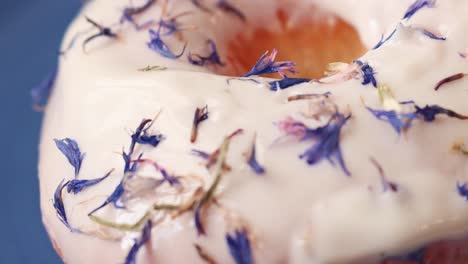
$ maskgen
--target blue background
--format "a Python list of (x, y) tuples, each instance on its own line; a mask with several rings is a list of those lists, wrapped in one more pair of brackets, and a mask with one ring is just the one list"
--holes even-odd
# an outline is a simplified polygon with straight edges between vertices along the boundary
[(38, 143), (42, 114), (32, 111), (30, 96), (30, 89), (41, 81), (56, 63), (60, 41), (68, 24), (76, 14), (81, 5), (81, 1), (77, 0), (0, 0), (0, 87), (1, 91), (0, 116), (0, 220), (0, 263), (39, 263), (52, 264), (61, 262), (53, 249), (42, 224), (39, 205), (39, 197), (37, 169)]

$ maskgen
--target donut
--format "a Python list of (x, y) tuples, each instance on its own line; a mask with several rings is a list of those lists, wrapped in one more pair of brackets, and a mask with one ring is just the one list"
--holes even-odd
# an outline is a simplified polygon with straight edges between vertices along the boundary
[(468, 106), (467, 102), (468, 44), (468, 1), (404, 0), (399, 1), (315, 0), (169, 0), (111, 1), (95, 0), (86, 3), (66, 33), (60, 52), (58, 67), (32, 93), (35, 107), (45, 110), (40, 146), (39, 175), (43, 221), (56, 251), (65, 263), (386, 263), (468, 263)]

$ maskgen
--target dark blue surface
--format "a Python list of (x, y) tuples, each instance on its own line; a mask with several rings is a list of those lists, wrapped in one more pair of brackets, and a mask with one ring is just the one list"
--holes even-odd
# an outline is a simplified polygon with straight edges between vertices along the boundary
[(42, 224), (40, 215), (37, 170), (38, 139), (42, 114), (33, 112), (30, 101), (30, 88), (37, 84), (53, 67), (57, 60), (57, 53), (61, 38), (68, 24), (76, 14), (81, 4), (80, 0), (0, 0), (0, 85), (1, 89), (0, 118), (0, 143), (1, 187), (0, 196), (1, 206), (0, 223), (1, 227), (0, 240), (0, 263), (30, 263), (47, 264), (62, 263), (53, 250)]

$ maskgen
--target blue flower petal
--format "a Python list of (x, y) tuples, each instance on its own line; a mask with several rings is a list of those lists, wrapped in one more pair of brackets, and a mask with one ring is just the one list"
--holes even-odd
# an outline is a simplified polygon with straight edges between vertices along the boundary
[(359, 65), (361, 68), (361, 72), (363, 79), (362, 83), (363, 85), (372, 84), (376, 89), (377, 87), (377, 82), (374, 75), (375, 75), (375, 73), (372, 67), (367, 63), (366, 63), (358, 60), (354, 62)]
[(462, 115), (450, 110), (437, 105), (426, 105), (426, 106), (422, 108), (416, 105), (415, 106), (416, 109), (415, 113), (419, 115), (423, 118), (424, 121), (429, 122), (433, 122), (435, 119), (437, 115), (443, 114), (453, 118), (456, 118), (462, 120), (468, 120), (468, 116)]
[(344, 173), (349, 176), (351, 175), (344, 162), (339, 142), (341, 129), (351, 117), (351, 115), (345, 116), (340, 113), (335, 113), (326, 125), (313, 129), (306, 127), (303, 123), (290, 119), (286, 121), (282, 128), (287, 134), (296, 136), (301, 138), (301, 141), (310, 140), (315, 140), (316, 143), (299, 156), (301, 159), (305, 159), (308, 164), (313, 165), (326, 158), (332, 165), (335, 165), (335, 161), (337, 161)]
[(393, 37), (397, 30), (397, 28), (395, 28), (388, 37), (384, 39), (384, 36), (382, 35), (381, 39), (373, 49), (374, 49), (374, 50), (379, 48)]
[(68, 138), (67, 138), (60, 140), (54, 139), (55, 143), (57, 147), (65, 156), (68, 160), (70, 164), (74, 167), (75, 171), (75, 177), (78, 175), (81, 167), (82, 161), (84, 158), (84, 153), (82, 154), (76, 141), (72, 139)]
[(134, 18), (134, 16), (135, 16), (144, 12), (152, 6), (156, 1), (157, 0), (146, 0), (148, 1), (141, 6), (137, 7), (128, 7), (124, 8), (120, 22), (122, 23), (126, 21), (130, 23), (134, 26), (136, 30), (140, 30), (145, 27), (148, 23), (146, 23), (142, 25), (137, 24)]
[(310, 82), (311, 80), (312, 79), (304, 78), (285, 78), (281, 80), (269, 82), (269, 86), (271, 91), (276, 91), (279, 89), (283, 90), (296, 85), (303, 83)]
[(409, 261), (414, 262), (418, 264), (425, 264), (424, 256), (425, 254), (425, 248), (421, 248), (407, 254), (399, 256), (391, 256), (384, 259), (387, 261)]
[(467, 202), (468, 200), (468, 182), (467, 182), (463, 184), (462, 184), (458, 182), (457, 183), (457, 187), (456, 185), (458, 193), (458, 194), (463, 197)]
[(228, 0), (218, 0), (218, 1), (216, 4), (217, 8), (225, 12), (233, 15), (237, 17), (243, 21), (244, 23), (246, 20), (246, 16), (238, 9), (229, 3)]
[(197, 54), (189, 54), (188, 59), (190, 63), (199, 66), (203, 66), (207, 64), (224, 66), (224, 64), (221, 60), (218, 53), (216, 45), (213, 40), (208, 40), (208, 43), (212, 52), (209, 55), (205, 57)]
[(403, 19), (409, 19), (417, 12), (421, 9), (425, 7), (431, 8), (435, 6), (435, 4), (436, 0), (416, 0), (408, 9), (404, 15)]
[(370, 108), (371, 107), (366, 107), (374, 116), (380, 120), (381, 120), (390, 124), (399, 135), (403, 130), (404, 130), (408, 129), (411, 125), (413, 120), (417, 117), (415, 114), (400, 114), (395, 111), (378, 110)]
[(40, 108), (46, 105), (54, 85), (57, 77), (58, 69), (56, 66), (40, 84), (36, 86), (31, 90), (31, 94), (32, 102), (34, 106)]
[(112, 170), (102, 177), (94, 179), (88, 180), (75, 180), (77, 179), (70, 181), (67, 185), (67, 192), (70, 193), (77, 194), (87, 188), (95, 185), (99, 183), (105, 179), (111, 174), (113, 170)]
[(136, 257), (138, 252), (142, 246), (146, 244), (151, 237), (152, 224), (152, 220), (148, 220), (143, 228), (142, 232), (141, 237), (135, 240), (135, 242), (131, 248), (127, 255), (124, 263), (127, 264), (136, 264)]
[(62, 223), (72, 232), (78, 233), (82, 232), (78, 229), (74, 228), (68, 223), (68, 219), (66, 213), (65, 208), (62, 197), (62, 191), (63, 189), (68, 183), (63, 184), (64, 180), (64, 178), (59, 184), (56, 189), (54, 193), (54, 201), (53, 205), (56, 211), (57, 216)]
[(259, 164), (256, 158), (256, 148), (255, 143), (254, 143), (251, 150), (250, 156), (247, 162), (248, 164), (256, 174), (260, 175), (265, 173), (265, 168)]
[(151, 29), (149, 30), (150, 36), (150, 42), (148, 43), (147, 44), (150, 49), (154, 51), (167, 58), (174, 59), (176, 59), (180, 57), (184, 54), (186, 48), (185, 44), (182, 50), (179, 54), (177, 54), (173, 53), (170, 49), (163, 41), (160, 36), (159, 29), (157, 32)]
[(235, 230), (234, 235), (226, 234), (226, 241), (228, 245), (230, 253), (236, 264), (253, 264), (253, 256), (247, 232), (244, 228), (241, 230)]
[(240, 77), (249, 77), (255, 75), (267, 74), (272, 73), (278, 73), (284, 78), (286, 77), (285, 72), (287, 71), (291, 73), (296, 73), (296, 70), (294, 68), (296, 65), (296, 63), (287, 61), (283, 62), (276, 62), (274, 61), (278, 52), (275, 48), (269, 56), (268, 51), (264, 53), (249, 72)]
[(207, 120), (209, 117), (208, 105), (204, 106), (206, 107), (200, 108), (197, 107), (194, 113), (194, 114), (191, 133), (190, 142), (193, 143), (195, 142), (198, 136), (198, 131), (200, 123)]
[(444, 41), (448, 38), (444, 37), (438, 36), (431, 32), (425, 29), (421, 29), (422, 33), (432, 39), (443, 41)]
[[(166, 138), (161, 134), (156, 134), (152, 135), (148, 134), (148, 130), (152, 125), (152, 120), (150, 119), (144, 119), (139, 125), (135, 131), (131, 136), (132, 141), (131, 142), (130, 148), (128, 156), (131, 156), (133, 155), (134, 149), (137, 143), (143, 145), (150, 145), (154, 147), (156, 147)], [(124, 160), (128, 161), (128, 157), (126, 159), (124, 156)]]
[(196, 204), (194, 210), (194, 221), (195, 225), (198, 235), (205, 235), (206, 233), (201, 219), (201, 215), (203, 208), (203, 203), (200, 202)]

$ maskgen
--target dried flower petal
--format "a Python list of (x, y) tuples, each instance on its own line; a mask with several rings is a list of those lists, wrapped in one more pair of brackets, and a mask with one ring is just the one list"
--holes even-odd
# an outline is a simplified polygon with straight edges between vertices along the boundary
[(197, 201), (194, 207), (194, 221), (197, 231), (199, 235), (206, 235), (205, 229), (203, 223), (203, 214), (205, 209), (206, 209), (215, 193), (224, 173), (224, 169), (228, 151), (229, 147), (230, 137), (226, 137), (223, 142), (219, 150), (219, 154), (217, 158), (214, 170), (215, 174), (215, 178), (213, 182), (209, 188), (204, 194), (199, 201)]
[[(135, 132), (131, 137), (131, 142), (128, 154), (123, 150), (122, 156), (124, 160), (124, 175), (122, 179), (108, 198), (99, 206), (90, 212), (87, 216), (92, 216), (96, 212), (111, 203), (118, 209), (122, 209), (126, 208), (122, 205), (120, 203), (121, 198), (125, 192), (124, 185), (125, 180), (131, 179), (135, 174), (137, 170), (137, 166), (140, 162), (142, 158), (143, 154), (140, 154), (136, 160), (131, 160), (134, 153), (136, 144), (149, 144), (155, 147), (159, 144), (160, 140), (159, 137), (148, 136), (147, 131), (152, 125), (156, 119), (159, 115), (159, 114), (153, 120), (149, 119), (145, 119), (140, 123)], [(157, 141), (156, 138), (159, 138)]]
[(34, 107), (39, 110), (46, 105), (49, 97), (54, 86), (57, 77), (58, 69), (56, 66), (46, 77), (40, 84), (32, 88), (31, 93), (32, 102)]
[(180, 184), (179, 178), (175, 176), (169, 175), (167, 171), (164, 168), (154, 161), (149, 159), (140, 159), (133, 162), (140, 163), (144, 163), (152, 165), (156, 170), (160, 172), (163, 177), (164, 181), (168, 182), (171, 186), (174, 185)]
[(354, 63), (351, 64), (339, 62), (329, 63), (325, 72), (326, 77), (319, 79), (318, 82), (321, 83), (330, 84), (339, 83), (353, 79), (358, 79), (360, 74), (360, 67), (358, 64)]
[(424, 256), (425, 254), (425, 248), (421, 248), (407, 254), (399, 256), (391, 256), (384, 259), (387, 261), (411, 261), (412, 263), (421, 264), (425, 264)]
[(193, 26), (184, 26), (179, 23), (177, 19), (181, 17), (192, 13), (188, 12), (184, 12), (177, 15), (167, 18), (162, 18), (159, 23), (159, 25), (162, 35), (167, 36), (169, 36), (184, 30), (194, 29), (197, 27)]
[[(206, 160), (207, 162), (206, 166), (207, 168), (211, 168), (215, 164), (218, 159), (220, 151), (220, 148), (218, 148), (210, 154), (210, 153), (203, 151), (194, 149), (192, 150), (192, 154), (200, 157)], [(234, 137), (239, 135), (243, 133), (243, 129), (238, 129), (232, 133), (228, 136), (229, 141), (230, 140)], [(229, 169), (229, 168), (226, 164), (225, 169)]]
[[(137, 143), (139, 144), (146, 145), (144, 144), (150, 145), (154, 147), (157, 147), (161, 141), (165, 139), (165, 137), (161, 134), (157, 134), (151, 135), (147, 132), (152, 126), (155, 120), (156, 120), (160, 113), (158, 113), (158, 114), (153, 120), (151, 119), (143, 119), (139, 125), (131, 136), (131, 142), (129, 150), (129, 154), (126, 156), (132, 156), (136, 145)], [(123, 160), (130, 161), (130, 159), (125, 159), (125, 156)], [(125, 167), (128, 168), (128, 166)]]
[(152, 224), (152, 220), (148, 220), (145, 225), (142, 231), (141, 237), (135, 240), (134, 244), (127, 255), (125, 260), (125, 264), (136, 264), (136, 256), (141, 247), (146, 244), (151, 237)]
[(467, 202), (468, 200), (468, 182), (462, 184), (458, 182), (457, 183), (457, 190), (459, 195), (463, 197)]
[(373, 109), (369, 107), (365, 107), (378, 119), (381, 120), (390, 124), (398, 134), (401, 134), (401, 132), (406, 130), (411, 127), (413, 120), (417, 118), (417, 115), (413, 113), (406, 114), (404, 113), (400, 113), (394, 110), (386, 111), (388, 110), (379, 110)]
[(360, 66), (361, 70), (362, 77), (363, 79), (362, 83), (363, 85), (372, 84), (376, 89), (377, 87), (377, 82), (374, 76), (375, 74), (375, 73), (372, 67), (367, 63), (357, 60), (355, 63)]
[(468, 149), (463, 142), (457, 142), (453, 144), (452, 149), (453, 150), (460, 153), (464, 155), (467, 155), (468, 157)]
[(88, 33), (89, 30), (84, 30), (86, 31), (80, 31), (76, 33), (75, 34), (72, 38), (69, 43), (64, 50), (62, 50), (58, 53), (61, 55), (65, 55), (73, 48), (75, 44), (78, 39), (79, 38), (84, 34)]
[(150, 38), (150, 42), (148, 43), (147, 44), (150, 49), (154, 51), (167, 58), (174, 59), (176, 59), (180, 57), (184, 54), (186, 48), (185, 44), (182, 50), (179, 54), (177, 54), (173, 53), (169, 48), (163, 41), (161, 38), (160, 33), (161, 25), (158, 30), (159, 31), (155, 31), (151, 29), (149, 30)]
[(87, 188), (95, 185), (99, 183), (105, 179), (109, 176), (110, 176), (114, 169), (111, 169), (107, 174), (102, 177), (94, 179), (88, 180), (79, 180), (75, 179), (70, 181), (67, 185), (67, 192), (69, 193), (73, 192), (73, 194), (76, 194), (82, 191)]
[(191, 0), (192, 3), (198, 8), (205, 12), (211, 13), (211, 11), (206, 7), (200, 3), (200, 0)]
[(351, 115), (345, 116), (337, 112), (336, 114), (330, 121), (327, 125), (318, 128), (313, 130), (308, 131), (309, 136), (317, 139), (317, 143), (301, 155), (300, 154), (300, 158), (305, 159), (309, 165), (315, 164), (325, 158), (333, 165), (335, 165), (333, 159), (336, 159), (344, 173), (349, 176), (351, 175), (345, 164), (343, 159), (339, 142), (340, 135), (341, 129), (351, 117)]
[(464, 59), (468, 60), (468, 48), (467, 48), (463, 51), (459, 52), (460, 57), (464, 58)]
[(378, 91), (379, 97), (382, 104), (384, 110), (393, 110), (397, 112), (400, 112), (401, 108), (400, 103), (395, 99), (392, 91), (390, 87), (384, 84), (382, 85), (378, 85), (377, 89)]
[(412, 122), (416, 119), (421, 119), (426, 122), (431, 122), (435, 121), (436, 116), (443, 114), (453, 118), (456, 118), (462, 120), (468, 120), (468, 116), (462, 115), (455, 112), (451, 110), (441, 107), (437, 105), (428, 105), (422, 108), (417, 105), (412, 101), (406, 102), (400, 102), (400, 104), (408, 104), (413, 105), (415, 109), (413, 112), (405, 113), (400, 113), (399, 111), (391, 110), (391, 111), (371, 109), (370, 107), (366, 107), (375, 117), (392, 125), (392, 126), (399, 135), (402, 131), (406, 130), (411, 127)]
[[(125, 192), (124, 185), (124, 181), (133, 177), (137, 169), (137, 165), (141, 159), (143, 154), (139, 155), (137, 160), (132, 163), (131, 158), (131, 153), (130, 155), (123, 152), (122, 156), (124, 160), (124, 176), (117, 186), (116, 186), (114, 190), (106, 200), (99, 206), (91, 211), (88, 216), (94, 215), (93, 214), (101, 209), (111, 203), (113, 204), (115, 208), (120, 209), (125, 209), (120, 200)], [(131, 151), (133, 154), (133, 148)]]
[(409, 19), (417, 12), (421, 9), (425, 7), (432, 8), (435, 6), (436, 0), (416, 0), (408, 9), (405, 14), (403, 18), (404, 19)]
[(253, 256), (248, 234), (246, 229), (242, 229), (240, 230), (235, 230), (233, 235), (230, 234), (226, 234), (226, 241), (228, 245), (230, 253), (236, 264), (253, 264)]
[(125, 192), (121, 199), (125, 205), (125, 202), (133, 199), (143, 197), (155, 193), (153, 192), (167, 180), (163, 179), (157, 179), (150, 177), (140, 177), (136, 176), (131, 178), (124, 181), (124, 186)]
[(133, 231), (139, 228), (149, 219), (151, 215), (150, 212), (148, 212), (136, 222), (132, 224), (124, 223), (117, 223), (109, 221), (97, 216), (93, 215), (89, 216), (90, 220), (103, 226), (115, 229), (122, 231)]
[(276, 91), (279, 89), (283, 90), (296, 85), (299, 84), (309, 82), (311, 81), (311, 79), (305, 78), (291, 78), (287, 77), (283, 79), (282, 80), (269, 82), (268, 84), (271, 91)]
[(291, 117), (289, 116), (284, 120), (280, 121), (276, 124), (279, 130), (287, 135), (292, 136), (294, 136), (300, 139), (305, 138), (308, 131), (308, 128), (301, 122), (297, 121)]
[(117, 36), (109, 27), (105, 27), (99, 24), (93, 20), (87, 17), (86, 16), (86, 21), (91, 24), (99, 30), (98, 33), (95, 34), (89, 37), (83, 41), (82, 48), (85, 53), (86, 51), (86, 45), (93, 40), (99, 37), (106, 37), (114, 39), (118, 37)]
[(351, 117), (351, 115), (345, 116), (340, 113), (335, 113), (326, 125), (313, 129), (308, 128), (304, 124), (289, 117), (286, 121), (279, 122), (278, 125), (279, 129), (288, 135), (292, 135), (299, 138), (302, 141), (315, 139), (316, 143), (302, 154), (300, 156), (301, 159), (305, 159), (309, 165), (313, 165), (325, 158), (333, 165), (335, 165), (334, 158), (338, 163), (345, 174), (349, 176), (351, 175), (344, 163), (339, 142), (341, 129)]
[(200, 108), (196, 108), (194, 115), (192, 127), (190, 142), (193, 143), (196, 141), (198, 134), (198, 129), (201, 122), (205, 121), (209, 118), (208, 105), (204, 106), (206, 107)]
[(269, 56), (268, 51), (264, 53), (249, 72), (240, 77), (247, 77), (255, 75), (267, 74), (272, 73), (278, 73), (284, 78), (286, 78), (285, 71), (292, 73), (296, 73), (296, 70), (294, 68), (297, 64), (293, 62), (276, 62), (274, 61), (276, 57), (278, 51), (274, 48), (272, 52)]
[(424, 35), (425, 35), (432, 39), (444, 41), (446, 40), (446, 37), (439, 36), (425, 29), (420, 29)]
[(244, 22), (246, 22), (246, 16), (238, 9), (229, 3), (228, 0), (218, 0), (216, 4), (216, 7), (223, 11), (223, 12), (234, 15), (235, 16), (242, 20)]
[(215, 264), (217, 263), (212, 256), (209, 255), (204, 248), (203, 248), (198, 244), (194, 244), (195, 250), (196, 248), (197, 253), (199, 256), (205, 263), (210, 264)]
[(82, 162), (85, 156), (84, 152), (83, 154), (82, 154), (76, 141), (72, 139), (68, 138), (66, 138), (61, 140), (55, 139), (54, 140), (54, 141), (57, 147), (65, 156), (70, 164), (74, 167), (75, 173), (75, 178), (78, 175), (81, 167)]
[(148, 23), (146, 23), (142, 25), (138, 25), (135, 20), (135, 16), (141, 14), (151, 7), (156, 1), (157, 0), (147, 0), (147, 2), (141, 6), (139, 7), (128, 7), (124, 8), (122, 16), (120, 22), (122, 23), (126, 21), (134, 25), (136, 29), (136, 30), (140, 30), (145, 27)]
[(256, 158), (256, 150), (255, 137), (252, 145), (248, 160), (247, 161), (248, 164), (256, 174), (260, 175), (265, 173), (265, 168), (261, 165), (258, 162)]
[(393, 192), (397, 192), (398, 190), (398, 186), (396, 183), (389, 181), (385, 174), (382, 166), (373, 158), (370, 159), (370, 160), (373, 165), (378, 169), (380, 176), (382, 184), (383, 190), (383, 192), (391, 191)]
[(301, 100), (320, 99), (319, 104), (322, 106), (326, 104), (326, 100), (323, 99), (328, 99), (329, 97), (332, 93), (330, 92), (326, 92), (322, 94), (312, 93), (303, 94), (293, 95), (288, 97), (288, 102), (290, 102), (300, 100)]
[(416, 109), (415, 113), (419, 115), (424, 121), (429, 122), (430, 122), (434, 121), (436, 116), (441, 114), (446, 115), (450, 117), (455, 118), (462, 120), (468, 120), (468, 116), (459, 114), (451, 110), (441, 107), (437, 105), (427, 105), (423, 108), (420, 107), (416, 105), (414, 105)]
[(458, 73), (456, 74), (455, 74), (445, 78), (438, 82), (435, 88), (436, 91), (444, 85), (451, 82), (464, 78), (467, 74), (463, 73)]
[(393, 37), (397, 30), (397, 28), (395, 28), (390, 34), (388, 37), (384, 39), (384, 35), (383, 34), (380, 40), (373, 49), (374, 50), (379, 48)]
[(62, 223), (72, 232), (81, 233), (81, 231), (75, 228), (74, 228), (68, 223), (68, 219), (66, 213), (65, 208), (62, 197), (62, 191), (63, 189), (68, 183), (63, 184), (64, 180), (64, 178), (59, 184), (56, 189), (54, 193), (54, 201), (53, 205), (56, 211), (57, 216)]
[(101, 205), (94, 209), (89, 213), (88, 212), (88, 216), (91, 216), (98, 211), (106, 206), (111, 203), (113, 203), (115, 208), (119, 209), (123, 209), (125, 208), (124, 206), (119, 204), (119, 201), (125, 190), (123, 186), (123, 181), (121, 181), (116, 187), (112, 193)]
[(217, 65), (224, 66), (224, 64), (220, 59), (217, 49), (216, 45), (213, 40), (212, 41), (211, 39), (207, 41), (209, 46), (211, 50), (211, 53), (207, 56), (205, 57), (198, 54), (195, 54), (189, 53), (188, 59), (190, 63), (196, 65), (200, 66), (204, 66), (206, 64)]
[(149, 65), (144, 68), (138, 69), (138, 71), (148, 72), (151, 71), (163, 71), (167, 69), (167, 67), (163, 66), (149, 66)]
[(192, 154), (202, 158), (203, 159), (208, 160), (210, 157), (212, 155), (204, 151), (193, 149), (191, 151)]
[(132, 137), (133, 142), (143, 145), (150, 145), (154, 147), (157, 147), (161, 141), (165, 139), (165, 137), (161, 134), (156, 134), (152, 135), (148, 134), (147, 130), (150, 128), (148, 127), (140, 131), (135, 132), (131, 137)]

